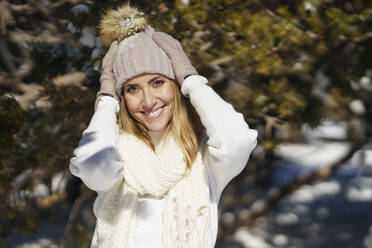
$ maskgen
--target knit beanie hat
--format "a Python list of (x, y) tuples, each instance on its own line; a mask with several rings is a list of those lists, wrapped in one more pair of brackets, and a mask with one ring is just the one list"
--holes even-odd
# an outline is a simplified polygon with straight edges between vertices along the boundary
[(175, 80), (175, 76), (173, 72), (170, 60), (164, 51), (152, 40), (151, 36), (155, 31), (147, 22), (144, 13), (127, 4), (115, 10), (109, 10), (102, 19), (99, 27), (103, 45), (109, 45), (115, 40), (119, 42), (119, 46), (117, 54), (113, 64), (113, 72), (116, 82), (116, 91), (119, 97), (124, 83), (133, 78), (140, 75), (150, 73), (160, 74), (169, 78)]

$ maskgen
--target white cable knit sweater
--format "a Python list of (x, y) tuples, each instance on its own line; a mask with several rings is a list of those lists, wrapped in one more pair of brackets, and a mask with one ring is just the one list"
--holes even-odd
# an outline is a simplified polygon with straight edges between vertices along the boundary
[[(231, 105), (223, 100), (207, 83), (207, 79), (199, 75), (194, 75), (186, 78), (181, 89), (182, 93), (189, 98), (192, 104), (199, 115), (202, 123), (206, 129), (208, 138), (204, 156), (209, 179), (210, 195), (210, 208), (212, 221), (211, 232), (212, 248), (217, 238), (218, 217), (217, 208), (220, 196), (226, 185), (243, 170), (250, 155), (256, 144), (257, 132), (249, 128), (244, 119), (242, 114), (235, 111)], [(70, 162), (70, 170), (72, 174), (82, 179), (86, 186), (98, 193), (94, 206), (95, 215), (100, 206), (104, 193), (112, 187), (117, 181), (123, 177), (123, 162), (116, 147), (119, 131), (116, 121), (116, 114), (119, 110), (119, 104), (115, 99), (109, 96), (102, 96), (88, 127), (84, 132), (78, 147), (74, 151), (74, 156)], [(136, 247), (141, 248), (150, 247), (161, 248), (161, 234), (162, 228), (161, 217), (164, 206), (164, 199), (159, 199), (152, 197), (142, 197), (138, 199), (136, 233)], [(93, 238), (91, 247), (99, 247), (96, 231)], [(157, 145), (159, 133), (151, 133), (152, 137)]]

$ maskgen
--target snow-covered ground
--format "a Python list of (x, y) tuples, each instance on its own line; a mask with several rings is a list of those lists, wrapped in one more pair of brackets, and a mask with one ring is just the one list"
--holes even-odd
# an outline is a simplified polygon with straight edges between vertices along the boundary
[(285, 199), (266, 217), (259, 220), (257, 225), (253, 229), (243, 228), (239, 229), (233, 236), (227, 237), (216, 246), (219, 248), (231, 248), (235, 247), (254, 248), (285, 247), (313, 248), (346, 247), (354, 248), (364, 247), (363, 242), (367, 235), (372, 224), (372, 175), (366, 176), (346, 177), (336, 176), (329, 179), (320, 181), (312, 185), (308, 185), (303, 187), (290, 196)]
[[(253, 228), (241, 228), (233, 235), (225, 238), (215, 247), (224, 248), (242, 247), (249, 248), (289, 247), (313, 248), (346, 247), (354, 248), (365, 247), (364, 242), (372, 238), (372, 227), (370, 237), (366, 238), (372, 225), (372, 149), (367, 146), (365, 150), (357, 152), (350, 161), (348, 161), (330, 178), (318, 181), (311, 185), (305, 185), (288, 197), (282, 200), (268, 216), (259, 220), (257, 225)], [(273, 187), (278, 187), (285, 185), (304, 172), (317, 170), (329, 166), (344, 156), (348, 151), (350, 144), (341, 141), (346, 139), (346, 124), (326, 122), (315, 130), (304, 128), (307, 142), (303, 144), (281, 144), (276, 151), (276, 155), (282, 158), (274, 163), (275, 170), (271, 182)], [(328, 143), (325, 139), (334, 140)]]

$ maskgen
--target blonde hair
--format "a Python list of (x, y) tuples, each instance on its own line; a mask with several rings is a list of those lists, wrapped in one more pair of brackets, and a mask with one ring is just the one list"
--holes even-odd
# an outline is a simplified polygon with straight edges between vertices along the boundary
[[(191, 104), (188, 98), (184, 97), (181, 93), (177, 83), (175, 81), (164, 76), (166, 78), (171, 81), (172, 89), (174, 93), (174, 99), (172, 108), (173, 112), (162, 138), (166, 139), (171, 132), (176, 142), (179, 146), (184, 155), (184, 159), (188, 171), (191, 169), (192, 165), (196, 158), (198, 150), (200, 149), (202, 134), (203, 134), (204, 128), (201, 123), (199, 116)], [(127, 132), (136, 136), (143, 141), (155, 152), (155, 147), (149, 134), (146, 127), (131, 116), (128, 110), (125, 102), (123, 90), (122, 90), (119, 116), (119, 127), (121, 132)]]

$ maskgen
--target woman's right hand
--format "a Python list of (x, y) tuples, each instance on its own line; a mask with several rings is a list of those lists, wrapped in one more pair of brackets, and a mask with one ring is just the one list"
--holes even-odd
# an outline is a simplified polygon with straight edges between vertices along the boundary
[(151, 35), (153, 40), (167, 55), (170, 59), (173, 71), (178, 82), (181, 88), (185, 77), (192, 75), (197, 75), (198, 74), (182, 47), (181, 43), (170, 35), (166, 33), (162, 32), (156, 32)]
[(118, 48), (118, 41), (113, 41), (108, 51), (104, 57), (102, 63), (102, 73), (100, 79), (100, 90), (97, 92), (95, 104), (95, 110), (97, 109), (97, 105), (99, 100), (102, 95), (109, 95), (113, 97), (119, 102), (119, 98), (116, 92), (116, 86), (115, 88), (116, 81), (113, 74), (113, 64), (115, 60), (117, 54)]

